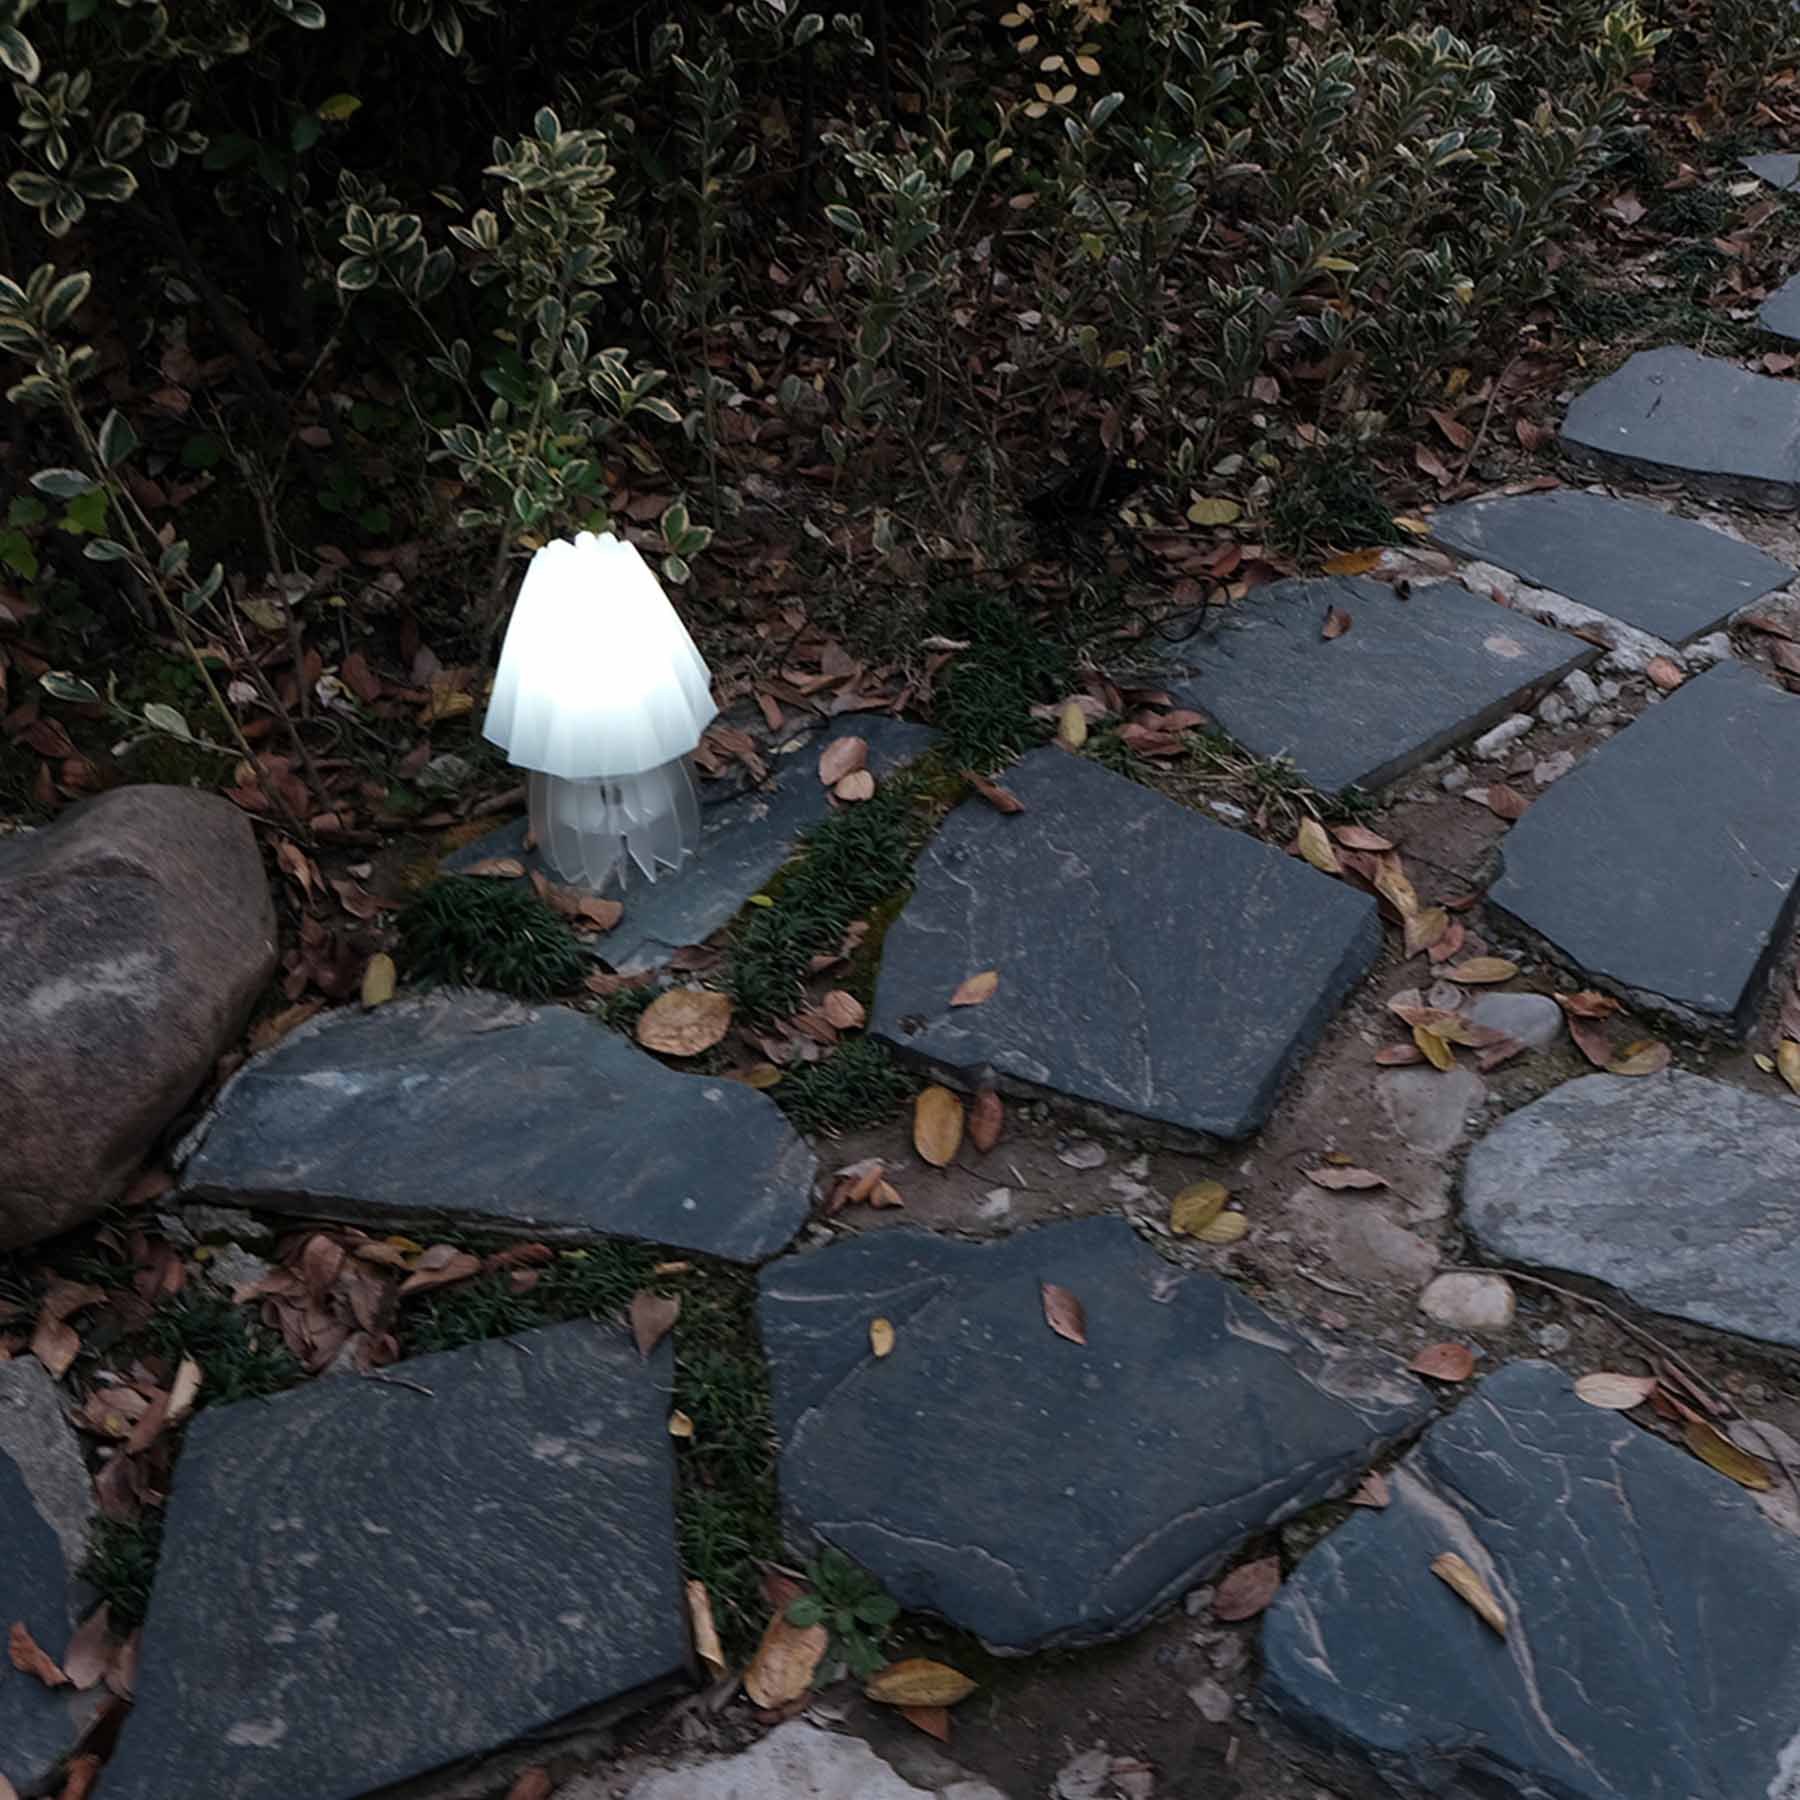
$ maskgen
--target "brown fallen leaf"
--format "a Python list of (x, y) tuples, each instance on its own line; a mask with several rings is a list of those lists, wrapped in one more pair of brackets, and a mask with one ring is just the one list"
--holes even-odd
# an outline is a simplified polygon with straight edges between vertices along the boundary
[(949, 1743), (951, 1735), (950, 1720), (948, 1710), (941, 1706), (903, 1706), (898, 1709), (902, 1717), (911, 1725), (942, 1743)]
[(1204, 1180), (1182, 1188), (1172, 1199), (1170, 1209), (1170, 1227), (1178, 1235), (1197, 1235), (1220, 1216), (1229, 1198), (1229, 1191), (1223, 1184), (1213, 1180)]
[(1334, 875), (1342, 873), (1342, 864), (1329, 836), (1322, 825), (1315, 819), (1307, 817), (1301, 820), (1298, 830), (1296, 846), (1301, 857), (1321, 872)]
[(1502, 1042), (1505, 1035), (1496, 1028), (1482, 1026), (1459, 1013), (1440, 1008), (1403, 1006), (1395, 998), (1388, 1008), (1409, 1025), (1417, 1028), (1422, 1027), (1447, 1043), (1478, 1049)]
[(104, 1765), (100, 1755), (92, 1752), (84, 1752), (70, 1758), (64, 1768), (64, 1780), (56, 1800), (89, 1800), (95, 1789)]
[(1085, 1310), (1079, 1298), (1068, 1289), (1057, 1284), (1042, 1282), (1041, 1297), (1045, 1321), (1053, 1332), (1069, 1341), (1082, 1345), (1087, 1343)]
[(702, 1663), (715, 1678), (723, 1677), (728, 1667), (717, 1630), (709, 1594), (703, 1582), (690, 1578), (685, 1585), (688, 1612), (696, 1653)]
[(683, 1058), (698, 1055), (720, 1042), (730, 1028), (733, 1005), (726, 994), (706, 989), (674, 989), (657, 997), (639, 1017), (635, 1034), (640, 1045), (658, 1053)]
[(1481, 1050), (1476, 1057), (1478, 1070), (1488, 1072), (1525, 1053), (1529, 1046), (1523, 1041), (1502, 1036), (1500, 1041)]
[(1025, 810), (1023, 802), (1009, 790), (972, 770), (964, 769), (961, 775), (980, 797), (996, 810), (1007, 815), (1017, 815)]
[(1272, 1602), (1282, 1584), (1279, 1557), (1269, 1556), (1241, 1564), (1224, 1577), (1216, 1589), (1212, 1608), (1215, 1618), (1223, 1622), (1237, 1622), (1259, 1615)]
[(891, 1321), (884, 1317), (877, 1317), (870, 1322), (869, 1336), (872, 1353), (878, 1359), (884, 1358), (892, 1352), (897, 1337)]
[(1361, 852), (1378, 853), (1392, 851), (1395, 847), (1394, 842), (1363, 826), (1354, 823), (1332, 827), (1332, 835), (1339, 844), (1346, 848)]
[(1686, 676), (1681, 666), (1668, 657), (1659, 656), (1651, 658), (1646, 664), (1644, 672), (1657, 687), (1665, 692), (1673, 690), (1684, 684)]
[(890, 1664), (870, 1677), (864, 1688), (866, 1697), (879, 1703), (900, 1707), (952, 1707), (975, 1691), (979, 1684), (950, 1666), (926, 1658), (911, 1658)]
[(30, 1345), (30, 1352), (53, 1378), (60, 1379), (73, 1364), (80, 1351), (82, 1341), (77, 1331), (63, 1320), (41, 1316), (36, 1323)]
[[(1382, 548), (1374, 547), (1341, 553), (1330, 558), (1322, 564), (1322, 573), (1333, 576), (1354, 576), (1368, 574), (1379, 566), (1385, 553)], [(1325, 636), (1335, 635), (1326, 631)]]
[(796, 1626), (787, 1619), (787, 1604), (781, 1604), (773, 1615), (744, 1677), (744, 1689), (756, 1706), (775, 1710), (799, 1700), (809, 1691), (812, 1678), (829, 1645), (829, 1632), (823, 1624)]
[(848, 735), (833, 740), (821, 753), (818, 764), (818, 777), (823, 786), (834, 789), (846, 777), (866, 768), (868, 749), (866, 740), (859, 736)]
[(1332, 1191), (1373, 1189), (1385, 1188), (1388, 1184), (1387, 1178), (1365, 1168), (1353, 1166), (1325, 1166), (1306, 1172), (1306, 1177), (1316, 1185)]
[(1644, 1402), (1659, 1386), (1656, 1376), (1638, 1376), (1613, 1372), (1594, 1372), (1581, 1377), (1574, 1383), (1574, 1393), (1585, 1403), (1604, 1410), (1627, 1411)]
[(1531, 801), (1504, 783), (1492, 783), (1485, 790), (1486, 806), (1494, 815), (1508, 821), (1518, 820), (1529, 808)]
[(827, 993), (821, 1001), (819, 1009), (830, 1023), (839, 1030), (852, 1030), (861, 1028), (866, 1022), (866, 1008), (855, 996), (842, 989), (836, 989)]
[(1444, 937), (1451, 924), (1449, 914), (1441, 906), (1431, 906), (1404, 917), (1404, 957), (1409, 958), (1427, 951)]
[(1446, 962), (1460, 953), (1465, 943), (1467, 934), (1464, 926), (1459, 920), (1452, 919), (1444, 935), (1427, 949), (1428, 958), (1434, 965)]
[(1411, 1028), (1414, 1042), (1426, 1061), (1441, 1072), (1449, 1072), (1456, 1066), (1454, 1052), (1445, 1038), (1425, 1026), (1416, 1024)]
[(953, 1161), (961, 1145), (965, 1122), (964, 1107), (959, 1097), (946, 1088), (935, 1084), (925, 1088), (916, 1099), (913, 1129), (914, 1148), (923, 1160), (934, 1167), (943, 1168)]
[(1390, 852), (1382, 854), (1378, 859), (1373, 884), (1377, 892), (1389, 901), (1399, 916), (1404, 919), (1419, 910), (1418, 897), (1397, 856)]
[(1503, 958), (1483, 956), (1445, 967), (1443, 973), (1449, 980), (1462, 984), (1497, 984), (1514, 978), (1519, 972), (1517, 965)]
[(1779, 1045), (1775, 1059), (1775, 1068), (1783, 1080), (1796, 1094), (1800, 1094), (1800, 1042), (1785, 1038)]
[(995, 1148), (1003, 1132), (1005, 1115), (1002, 1100), (994, 1088), (983, 1088), (977, 1094), (968, 1114), (967, 1127), (969, 1138), (979, 1152), (985, 1154)]
[(393, 998), (397, 984), (397, 971), (394, 958), (384, 951), (370, 957), (365, 967), (361, 985), (361, 1003), (366, 1009), (382, 1005)]
[(997, 970), (986, 970), (967, 977), (952, 994), (949, 1003), (953, 1007), (969, 1007), (982, 1004), (992, 997), (997, 989), (1000, 978)]
[(1667, 1045), (1655, 1039), (1638, 1039), (1629, 1044), (1606, 1064), (1608, 1072), (1623, 1076), (1642, 1076), (1660, 1072), (1668, 1067), (1671, 1061), (1671, 1053)]
[(1453, 1341), (1445, 1341), (1425, 1347), (1408, 1364), (1409, 1369), (1433, 1379), (1449, 1383), (1459, 1383), (1468, 1379), (1474, 1372), (1475, 1356), (1467, 1346)]
[(681, 1409), (673, 1409), (667, 1418), (667, 1432), (670, 1437), (690, 1441), (695, 1435), (695, 1425), (691, 1416)]
[(554, 1790), (552, 1778), (547, 1768), (539, 1766), (523, 1771), (508, 1790), (506, 1800), (548, 1800)]
[(1423, 1054), (1415, 1043), (1386, 1045), (1376, 1052), (1373, 1061), (1382, 1066), (1402, 1066), (1415, 1065), (1424, 1060)]
[(1353, 616), (1345, 609), (1333, 607), (1328, 609), (1321, 628), (1321, 639), (1328, 641), (1341, 637), (1351, 630), (1353, 623)]
[(9, 1656), (14, 1667), (22, 1673), (33, 1676), (45, 1686), (53, 1689), (70, 1684), (70, 1678), (36, 1642), (26, 1625), (21, 1621), (11, 1624), (8, 1642)]
[(482, 1262), (478, 1256), (449, 1245), (435, 1245), (427, 1249), (413, 1266), (413, 1272), (399, 1285), (398, 1294), (402, 1297), (443, 1287), (469, 1278), (481, 1272)]
[(74, 1631), (65, 1650), (62, 1666), (69, 1683), (79, 1691), (86, 1691), (98, 1685), (113, 1663), (114, 1649), (111, 1639), (109, 1605), (103, 1602)]
[(1445, 1551), (1431, 1562), (1431, 1572), (1448, 1585), (1498, 1636), (1505, 1637), (1507, 1630), (1507, 1619), (1498, 1601), (1473, 1568), (1459, 1554)]
[(1613, 1053), (1609, 1037), (1603, 1029), (1589, 1020), (1570, 1014), (1565, 1020), (1572, 1039), (1590, 1063), (1597, 1068), (1605, 1069), (1612, 1059)]
[(1770, 1489), (1773, 1485), (1772, 1470), (1761, 1459), (1739, 1448), (1704, 1419), (1693, 1417), (1684, 1422), (1684, 1436), (1690, 1450), (1716, 1470), (1746, 1488), (1761, 1491)]
[(628, 1316), (635, 1343), (642, 1359), (647, 1359), (655, 1348), (674, 1326), (683, 1310), (680, 1297), (668, 1297), (641, 1291), (633, 1296), (628, 1309)]
[(1364, 1476), (1358, 1487), (1346, 1497), (1349, 1504), (1379, 1509), (1387, 1507), (1391, 1500), (1391, 1492), (1387, 1477), (1380, 1470), (1370, 1470)]
[(521, 860), (509, 856), (484, 859), (459, 870), (459, 874), (474, 878), (519, 879), (526, 875), (526, 868)]
[(875, 778), (867, 769), (861, 769), (847, 775), (833, 787), (832, 793), (838, 800), (849, 803), (861, 803), (872, 799), (876, 790)]

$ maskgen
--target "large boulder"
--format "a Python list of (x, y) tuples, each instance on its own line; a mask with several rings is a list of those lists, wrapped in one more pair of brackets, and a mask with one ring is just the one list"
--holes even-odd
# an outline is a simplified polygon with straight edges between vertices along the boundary
[(120, 1192), (146, 1152), (240, 1032), (275, 963), (277, 926), (254, 832), (240, 811), (219, 798), (171, 786), (118, 788), (71, 811), (52, 827), (0, 841), (0, 1216), (0, 1250), (42, 1240), (92, 1217)]

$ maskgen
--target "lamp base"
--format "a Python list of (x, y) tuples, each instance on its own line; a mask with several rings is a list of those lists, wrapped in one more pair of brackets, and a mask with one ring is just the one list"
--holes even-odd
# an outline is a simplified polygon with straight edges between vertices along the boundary
[(541, 857), (565, 881), (601, 892), (615, 880), (623, 891), (631, 864), (652, 884), (663, 874), (675, 873), (699, 848), (701, 810), (686, 758), (679, 758), (642, 773), (623, 777), (563, 778), (532, 770), (528, 782), (530, 829)]

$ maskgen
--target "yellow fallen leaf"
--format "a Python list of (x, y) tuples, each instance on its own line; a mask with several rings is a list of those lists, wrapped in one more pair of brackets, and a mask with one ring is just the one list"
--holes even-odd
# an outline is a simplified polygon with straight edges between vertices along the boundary
[(1691, 1451), (1710, 1466), (1746, 1488), (1762, 1491), (1774, 1486), (1770, 1467), (1759, 1458), (1742, 1450), (1706, 1421), (1697, 1417), (1687, 1419), (1684, 1428), (1685, 1439)]
[(884, 1358), (892, 1353), (895, 1343), (895, 1330), (891, 1322), (884, 1317), (877, 1317), (870, 1323), (869, 1334), (872, 1352), (878, 1358)]
[(756, 1706), (772, 1709), (784, 1707), (804, 1696), (829, 1644), (829, 1632), (823, 1624), (797, 1626), (788, 1621), (784, 1604), (772, 1619), (744, 1676), (745, 1691)]
[(1455, 1591), (1482, 1619), (1497, 1634), (1504, 1637), (1507, 1631), (1506, 1615), (1491, 1591), (1472, 1567), (1459, 1555), (1453, 1552), (1445, 1552), (1433, 1560), (1430, 1570)]
[(1398, 528), (1413, 536), (1429, 536), (1431, 529), (1430, 525), (1423, 519), (1411, 516), (1394, 516), (1392, 522)]
[(1329, 559), (1322, 565), (1324, 574), (1335, 576), (1357, 576), (1369, 573), (1378, 567), (1385, 552), (1379, 548), (1368, 548), (1340, 554)]
[(1237, 1242), (1247, 1234), (1249, 1228), (1247, 1216), (1241, 1211), (1222, 1212), (1208, 1224), (1194, 1233), (1196, 1240), (1214, 1246), (1228, 1245)]
[(896, 1706), (953, 1706), (976, 1690), (976, 1682), (947, 1665), (924, 1658), (910, 1658), (889, 1665), (870, 1678), (865, 1687), (865, 1696), (879, 1703)]
[(1493, 984), (1507, 981), (1519, 973), (1517, 965), (1505, 959), (1496, 957), (1475, 957), (1458, 964), (1446, 966), (1442, 972), (1448, 979), (1463, 984)]
[(1433, 1066), (1442, 1072), (1448, 1072), (1455, 1067), (1455, 1054), (1446, 1040), (1435, 1032), (1422, 1025), (1415, 1025), (1411, 1028), (1415, 1044)]
[(965, 1118), (962, 1102), (955, 1094), (937, 1084), (924, 1089), (916, 1099), (913, 1132), (914, 1148), (923, 1160), (935, 1167), (944, 1168), (955, 1158), (963, 1137)]
[(1196, 1236), (1220, 1216), (1229, 1197), (1229, 1190), (1217, 1181), (1207, 1180), (1189, 1185), (1178, 1192), (1171, 1201), (1170, 1220), (1171, 1230), (1182, 1235)]
[(180, 1361), (170, 1388), (170, 1395), (164, 1423), (167, 1428), (173, 1428), (182, 1423), (192, 1411), (202, 1383), (202, 1369), (193, 1357), (183, 1357)]
[(779, 1084), (784, 1078), (784, 1073), (778, 1066), (768, 1062), (758, 1062), (745, 1071), (742, 1077), (743, 1082), (754, 1089), (767, 1090)]
[(1671, 1053), (1667, 1045), (1655, 1039), (1640, 1039), (1629, 1044), (1606, 1064), (1609, 1073), (1626, 1076), (1639, 1076), (1657, 1073), (1668, 1067), (1671, 1060)]
[(1199, 497), (1187, 508), (1186, 517), (1190, 522), (1204, 526), (1218, 526), (1232, 524), (1241, 517), (1242, 509), (1237, 502), (1221, 497)]
[(695, 1434), (695, 1425), (691, 1417), (684, 1410), (676, 1409), (669, 1414), (667, 1427), (669, 1436), (680, 1439), (692, 1439)]
[(1398, 857), (1390, 852), (1379, 856), (1373, 883), (1378, 892), (1388, 899), (1403, 919), (1415, 914), (1420, 908), (1417, 894)]
[(1575, 1395), (1587, 1404), (1603, 1410), (1627, 1411), (1647, 1400), (1657, 1387), (1658, 1379), (1654, 1376), (1638, 1376), (1608, 1371), (1599, 1371), (1582, 1376), (1574, 1384)]
[(1800, 1043), (1788, 1038), (1779, 1045), (1774, 1065), (1782, 1078), (1795, 1093), (1800, 1094)]
[(1077, 700), (1070, 699), (1060, 710), (1057, 734), (1057, 740), (1070, 750), (1080, 750), (1087, 740), (1088, 727), (1085, 713)]
[(990, 999), (997, 989), (1000, 977), (997, 970), (986, 970), (970, 976), (962, 982), (951, 996), (950, 1003), (951, 1007), (966, 1007), (979, 1005)]
[(361, 989), (361, 1000), (364, 1008), (373, 1008), (393, 999), (397, 984), (397, 970), (393, 957), (384, 951), (371, 956), (364, 970)]
[(1777, 1065), (1774, 1059), (1763, 1053), (1756, 1053), (1753, 1057), (1754, 1064), (1760, 1071), (1766, 1074), (1777, 1074)]
[(635, 1036), (644, 1048), (666, 1055), (686, 1057), (697, 1055), (719, 1043), (731, 1025), (732, 1007), (728, 995), (705, 989), (674, 989), (655, 998), (639, 1018)]
[(728, 1670), (716, 1627), (709, 1595), (704, 1584), (698, 1580), (691, 1579), (686, 1582), (686, 1597), (696, 1653), (703, 1664), (715, 1678), (721, 1678)]
[(1324, 828), (1315, 818), (1302, 818), (1298, 831), (1298, 848), (1302, 857), (1321, 872), (1336, 875), (1342, 873), (1342, 866), (1336, 850)]

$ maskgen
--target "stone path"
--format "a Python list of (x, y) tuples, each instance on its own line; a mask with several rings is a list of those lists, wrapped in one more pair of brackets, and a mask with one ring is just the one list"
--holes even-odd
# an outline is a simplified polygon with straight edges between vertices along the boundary
[[(1800, 861), (1800, 703), (1733, 624), (1792, 590), (1789, 562), (1643, 500), (1568, 489), (1468, 501), (1433, 516), (1437, 553), (1398, 553), (1390, 576), (1279, 582), (1164, 654), (1168, 695), (1324, 793), (1376, 789), (1385, 831), (1435, 810), (1441, 864), (1411, 864), (1431, 891), (1478, 894), (1447, 959), (1405, 956), (1366, 887), (1406, 896), (1351, 835), (1340, 880), (1086, 757), (1048, 746), (1004, 772), (1017, 812), (970, 798), (939, 826), (881, 943), (869, 1033), (941, 1082), (1007, 1093), (1009, 1136), (940, 1170), (909, 1160), (898, 1120), (877, 1140), (908, 1210), (826, 1212), (816, 1150), (748, 1083), (675, 1070), (576, 1010), (467, 993), (409, 997), (305, 1025), (236, 1074), (185, 1146), (179, 1198), (272, 1214), (592, 1244), (619, 1237), (754, 1268), (789, 1556), (841, 1549), (914, 1613), (904, 1632), (950, 1660), (1149, 1642), (1150, 1707), (1227, 1733), (1217, 1759), (1115, 1755), (1080, 1705), (1037, 1726), (1062, 1735), (1053, 1800), (1448, 1800), (1794, 1800), (1800, 1793), (1800, 1515), (1773, 1455), (1757, 1499), (1682, 1447), (1715, 1417), (1683, 1380), (1629, 1414), (1591, 1407), (1531, 1347), (1642, 1366), (1652, 1328), (1790, 1381), (1775, 1352), (1800, 1349), (1800, 1102), (1730, 1041), (1800, 1039), (1791, 964)], [(702, 1681), (685, 1615), (671, 1343), (644, 1358), (612, 1319), (557, 1326), (199, 1412), (176, 1461), (136, 1692), (100, 1800), (227, 1794), (246, 1800), (490, 1800), (513, 1783), (481, 1757), (611, 1720)], [(650, 1762), (587, 1769), (556, 1800), (1005, 1800), (922, 1738), (896, 1762), (856, 1706), (833, 1697), (733, 1755), (686, 1756), (677, 1743), (750, 1729), (750, 1708), (718, 1691), (664, 1717)], [(1640, 354), (1575, 400), (1563, 429), (1570, 448), (1779, 507), (1800, 499), (1800, 386), (1674, 347)], [(92, 1507), (61, 1391), (24, 1358), (0, 1364), (0, 1612), (59, 1655), (91, 1602), (75, 1574)], [(828, 811), (812, 738), (773, 758), (774, 782), (710, 808), (704, 857), (684, 879), (637, 891), (596, 953), (616, 970), (652, 969), (729, 922)], [(1675, 1068), (1641, 1077), (1587, 1074), (1553, 993), (1599, 986), (1679, 1024)], [(0, 1677), (0, 1777), (36, 1800), (103, 1701)], [(268, 953), (254, 932), (164, 1086), (149, 1142), (234, 1035)], [(1176, 1235), (1159, 1170), (1231, 1185), (1242, 1244)], [(93, 833), (92, 811), (0, 866), (0, 942), (24, 943), (17, 894)], [(1247, 1550), (1252, 1576), (1282, 1577), (1255, 1665), (1225, 1583)], [(1460, 1063), (1393, 1068), (1418, 1004), (1448, 1023)], [(878, 774), (929, 748), (923, 727), (859, 717)], [(1455, 1551), (1505, 1615), (1502, 1636), (1431, 1570)], [(1546, 1323), (1539, 1270), (1594, 1288), (1612, 1313), (1573, 1309)], [(1474, 959), (1505, 955), (1531, 985), (1480, 994)], [(460, 851), (451, 867), (524, 851), (517, 825)], [(1461, 1231), (1518, 1284), (1447, 1263)], [(218, 832), (186, 799), (132, 801)], [(967, 977), (993, 972), (984, 1002), (951, 1004)], [(1770, 181), (1797, 181), (1792, 157), (1750, 161)], [(1524, 1048), (1476, 1069), (1491, 1030)], [(103, 1170), (83, 1190), (88, 1213), (116, 1191)]]
[[(1360, 1796), (1371, 1772), (1398, 1795), (1480, 1794), (1502, 1800), (1776, 1800), (1792, 1792), (1800, 1724), (1800, 1543), (1768, 1526), (1747, 1493), (1625, 1419), (1582, 1404), (1558, 1368), (1520, 1362), (1487, 1380), (1391, 1474), (1391, 1506), (1352, 1518), (1307, 1557), (1266, 1618), (1263, 1699), (1322, 1763), (1325, 1780), (1342, 1772)], [(1503, 1638), (1431, 1570), (1442, 1553), (1458, 1554), (1485, 1583), (1506, 1618)]]
[[(887, 936), (870, 1029), (905, 1054), (956, 1072), (971, 1084), (988, 1079), (1095, 1104), (1142, 1120), (1228, 1139), (1245, 1136), (1264, 1120), (1284, 1076), (1315, 1042), (1341, 997), (1364, 975), (1380, 945), (1373, 903), (1275, 850), (1089, 762), (1049, 747), (1026, 756), (1006, 778), (1025, 810), (1009, 817), (973, 798), (955, 812), (920, 859), (913, 896)], [(976, 1008), (950, 1004), (964, 977), (988, 970), (1000, 975), (995, 996)]]
[[(1597, 654), (1578, 640), (1502, 614), (1451, 582), (1416, 582), (1405, 599), (1389, 584), (1354, 577), (1278, 582), (1255, 592), (1170, 654), (1167, 687), (1177, 704), (1206, 712), (1242, 745), (1261, 757), (1288, 757), (1307, 782), (1327, 793), (1353, 786), (1376, 790), (1439, 753), (1475, 737)], [(1349, 615), (1349, 629), (1327, 639), (1322, 627), (1333, 610)]]

